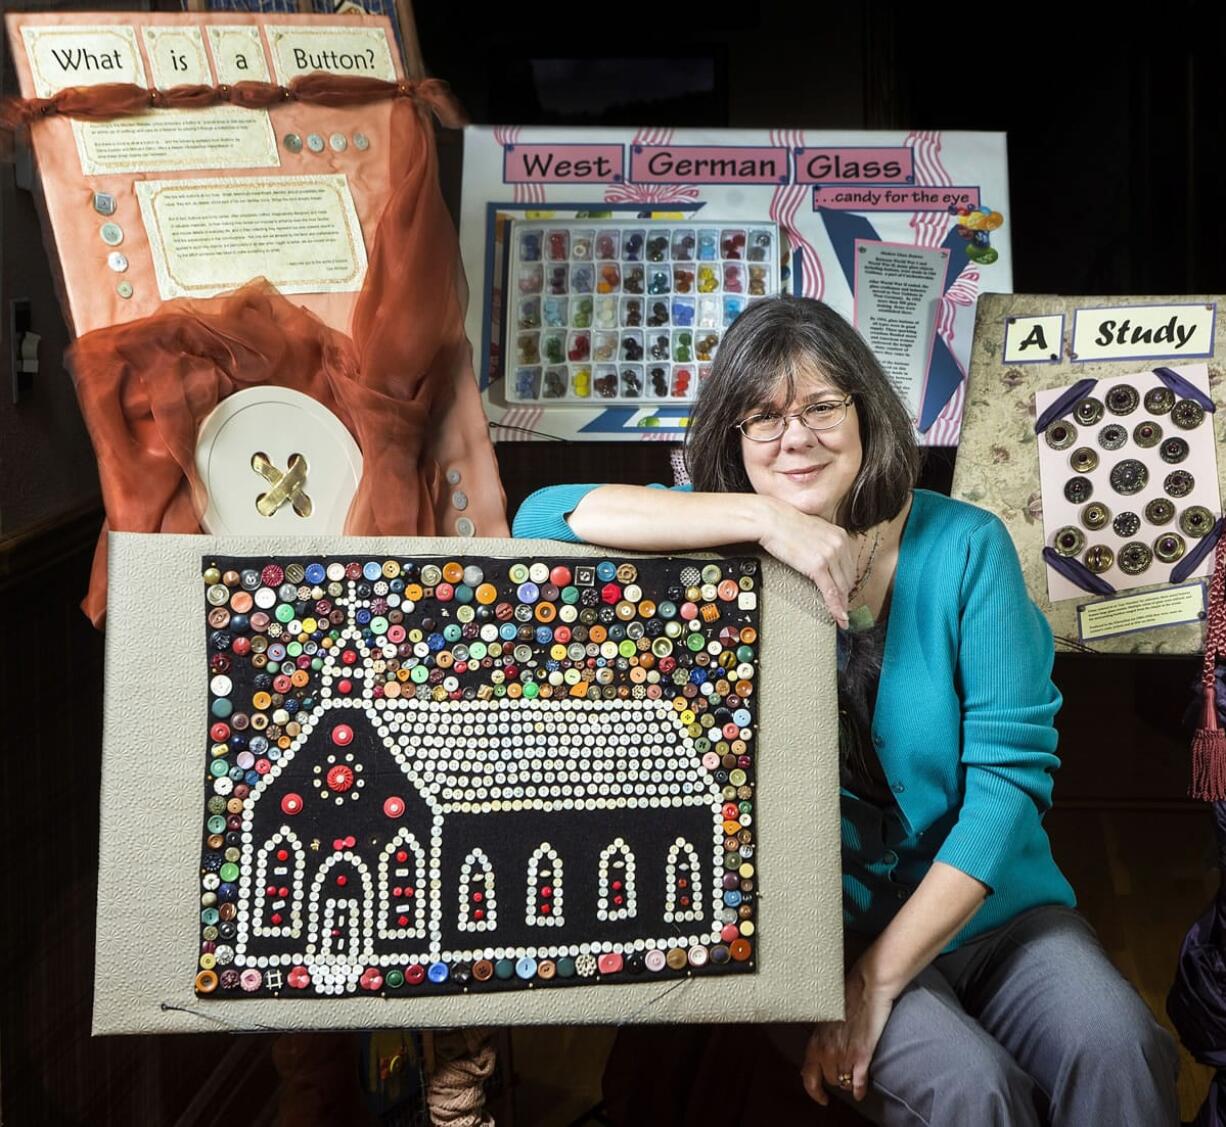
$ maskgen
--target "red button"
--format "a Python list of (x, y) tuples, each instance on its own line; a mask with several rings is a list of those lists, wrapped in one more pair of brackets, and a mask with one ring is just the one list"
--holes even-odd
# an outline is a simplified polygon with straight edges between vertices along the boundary
[(623, 958), (620, 953), (610, 952), (600, 956), (598, 960), (598, 967), (600, 972), (604, 974), (612, 974), (620, 972), (623, 967)]
[(405, 808), (405, 804), (403, 799), (397, 796), (392, 796), (385, 800), (383, 807), (384, 815), (390, 818), (399, 818), (404, 814)]
[(344, 747), (349, 745), (353, 739), (353, 731), (348, 725), (342, 724), (338, 724), (333, 729), (331, 735), (332, 741), (338, 746)]
[(329, 789), (338, 793), (344, 793), (352, 788), (354, 781), (354, 772), (348, 765), (336, 764), (327, 771), (326, 778)]
[(299, 794), (291, 792), (283, 796), (281, 800), (281, 808), (283, 812), (288, 815), (295, 815), (301, 812), (303, 808), (303, 800)]
[(562, 565), (554, 567), (550, 573), (550, 582), (558, 587), (564, 587), (570, 584), (572, 578), (572, 574), (569, 568)]
[(421, 964), (413, 964), (405, 969), (405, 980), (411, 985), (418, 985), (426, 978), (426, 968)]

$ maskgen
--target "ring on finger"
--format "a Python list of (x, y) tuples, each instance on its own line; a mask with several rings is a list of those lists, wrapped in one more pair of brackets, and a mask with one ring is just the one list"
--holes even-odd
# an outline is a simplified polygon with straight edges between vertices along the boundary
[(841, 1088), (851, 1088), (853, 1079), (851, 1072), (840, 1072), (837, 1077), (838, 1083)]

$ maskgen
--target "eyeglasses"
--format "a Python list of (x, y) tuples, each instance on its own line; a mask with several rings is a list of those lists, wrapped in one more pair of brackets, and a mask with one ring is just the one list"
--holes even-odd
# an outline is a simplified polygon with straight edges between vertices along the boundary
[(811, 431), (818, 432), (829, 430), (839, 426), (846, 418), (848, 406), (854, 401), (851, 394), (840, 400), (824, 400), (810, 404), (800, 412), (789, 414), (763, 412), (752, 415), (732, 425), (749, 440), (757, 442), (769, 442), (777, 440), (783, 435), (791, 419), (796, 418)]

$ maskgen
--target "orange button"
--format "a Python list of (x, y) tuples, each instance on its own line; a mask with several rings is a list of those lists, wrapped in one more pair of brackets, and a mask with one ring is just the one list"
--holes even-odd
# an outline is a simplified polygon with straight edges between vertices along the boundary
[(253, 604), (253, 597), (248, 591), (238, 591), (233, 594), (230, 600), (231, 609), (236, 613), (241, 614), (245, 614), (249, 612)]
[(483, 583), (477, 587), (474, 594), (478, 603), (484, 605), (491, 605), (497, 600), (497, 589), (494, 585), (487, 583)]
[(747, 680), (741, 680), (736, 682), (735, 689), (737, 697), (745, 698), (751, 695), (753, 691), (753, 686), (751, 682)]
[(544, 980), (549, 980), (556, 976), (557, 971), (556, 964), (551, 960), (545, 959), (538, 964), (537, 971), (538, 977)]
[(404, 598), (415, 603), (420, 601), (423, 596), (423, 589), (421, 585), (415, 583), (406, 585), (404, 593)]
[(261, 691), (254, 694), (252, 700), (252, 706), (258, 710), (265, 710), (271, 705), (271, 696), (267, 692)]
[(454, 662), (453, 654), (448, 650), (444, 649), (435, 654), (435, 663), (439, 669), (450, 669)]
[(309, 673), (305, 670), (297, 668), (291, 676), (291, 682), (293, 686), (301, 688), (308, 684), (309, 680)]
[(732, 958), (736, 961), (746, 961), (752, 956), (752, 946), (750, 942), (744, 939), (738, 939), (729, 944), (729, 951)]
[(488, 980), (494, 975), (494, 967), (492, 961), (485, 959), (481, 959), (474, 964), (472, 970), (473, 977), (477, 980), (483, 982)]
[(607, 631), (603, 625), (595, 624), (589, 628), (589, 638), (592, 643), (599, 644), (603, 643), (607, 638)]
[(739, 594), (739, 587), (735, 580), (728, 579), (723, 581), (718, 585), (717, 592), (718, 598), (722, 601), (728, 602), (736, 600)]
[(644, 618), (650, 618), (655, 615), (657, 607), (653, 601), (644, 599), (638, 605), (638, 611), (640, 616)]
[(203, 970), (195, 977), (195, 986), (197, 993), (212, 993), (217, 989), (218, 983), (218, 975), (213, 970)]
[(537, 602), (534, 613), (537, 620), (543, 623), (553, 622), (557, 615), (557, 608), (552, 602)]
[(757, 633), (756, 629), (750, 626), (741, 627), (740, 636), (740, 643), (747, 645), (752, 645), (757, 639)]
[(450, 584), (457, 584), (461, 582), (463, 578), (463, 566), (457, 562), (452, 561), (445, 564), (442, 569), (443, 578)]

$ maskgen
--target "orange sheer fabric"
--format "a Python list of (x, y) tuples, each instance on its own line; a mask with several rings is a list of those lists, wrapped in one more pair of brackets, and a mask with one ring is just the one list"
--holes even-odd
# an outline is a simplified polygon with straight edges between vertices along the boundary
[[(301, 390), (334, 412), (349, 427), (363, 452), (364, 470), (344, 531), (364, 535), (428, 535), (435, 532), (442, 493), (439, 447), (462, 451), (471, 459), (468, 489), (497, 493), (497, 516), (482, 522), (482, 535), (507, 535), (502, 493), (483, 418), (470, 418), (476, 398), (461, 383), (471, 378), (471, 351), (463, 330), (462, 284), (456, 235), (439, 188), (435, 145), (426, 111), (447, 96), (443, 83), (416, 83), (414, 97), (399, 96), (409, 85), (320, 76), (297, 79), (294, 88), (359, 101), (393, 91), (391, 155), (394, 190), (372, 239), (367, 276), (353, 315), (352, 338), (330, 327), (261, 280), (219, 298), (166, 302), (155, 316), (89, 332), (68, 353), (80, 403), (97, 455), (107, 517), (83, 609), (100, 626), (106, 603), (106, 530), (198, 533), (203, 498), (193, 459), (198, 426), (220, 400), (245, 387), (270, 384)], [(441, 427), (462, 431), (449, 443), (433, 432)]]

